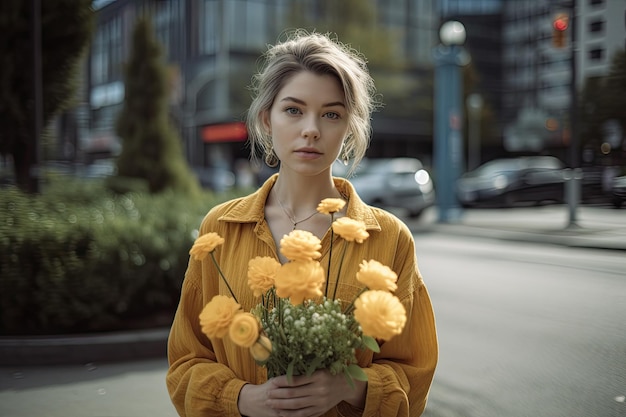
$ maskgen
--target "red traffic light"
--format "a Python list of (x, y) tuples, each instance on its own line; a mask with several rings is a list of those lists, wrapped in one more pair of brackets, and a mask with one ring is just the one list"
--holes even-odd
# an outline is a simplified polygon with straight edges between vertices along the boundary
[(559, 14), (554, 17), (552, 24), (553, 28), (552, 38), (552, 42), (554, 47), (560, 49), (565, 47), (566, 41), (566, 31), (569, 26), (569, 19), (568, 15), (564, 14)]
[(568, 24), (567, 20), (563, 18), (558, 18), (560, 19), (556, 19), (553, 23), (554, 29), (558, 30), (559, 31), (564, 31), (568, 28)]
[(569, 24), (568, 20), (569, 20), (567, 15), (563, 14), (558, 14), (554, 19), (553, 24), (553, 28), (558, 31), (564, 31), (568, 28)]

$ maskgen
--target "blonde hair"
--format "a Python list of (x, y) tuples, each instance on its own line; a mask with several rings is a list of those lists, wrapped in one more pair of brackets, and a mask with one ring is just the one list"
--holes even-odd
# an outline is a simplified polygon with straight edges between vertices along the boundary
[(328, 34), (312, 33), (302, 30), (296, 30), (285, 41), (269, 47), (263, 56), (264, 60), (262, 68), (252, 79), (253, 101), (247, 113), (247, 124), (252, 157), (256, 158), (263, 154), (268, 165), (276, 164), (279, 160), (273, 152), (271, 135), (265, 131), (263, 123), (263, 113), (270, 110), (279, 91), (290, 78), (303, 71), (309, 71), (318, 74), (331, 74), (339, 80), (345, 96), (348, 119), (348, 134), (344, 141), (341, 158), (352, 161), (348, 173), (350, 175), (364, 156), (369, 144), (371, 133), (371, 115), (378, 105), (373, 79), (369, 73), (365, 58), (355, 50), (333, 38)]

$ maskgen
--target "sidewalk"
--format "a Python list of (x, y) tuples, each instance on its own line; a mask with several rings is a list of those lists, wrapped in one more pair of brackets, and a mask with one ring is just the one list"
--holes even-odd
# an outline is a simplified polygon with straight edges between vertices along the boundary
[(604, 207), (580, 206), (576, 211), (576, 221), (570, 225), (570, 216), (568, 207), (564, 205), (548, 205), (550, 206), (506, 209), (476, 209), (464, 210), (458, 222), (442, 224), (437, 222), (437, 213), (435, 209), (428, 212), (420, 221), (424, 229), (432, 232), (536, 243), (559, 245), (569, 247), (590, 248), (610, 250), (626, 250), (626, 211)]
[[(578, 208), (576, 225), (569, 226), (569, 212), (567, 206), (545, 206), (540, 207), (505, 209), (479, 209), (465, 210), (458, 222), (443, 224), (438, 222), (436, 209), (430, 209), (418, 219), (407, 219), (407, 223), (414, 233), (442, 233), (454, 235), (558, 245), (570, 247), (626, 251), (626, 210), (582, 206)], [(0, 337), (0, 366), (25, 365), (78, 364), (165, 357), (168, 328), (133, 332), (123, 332), (106, 334), (16, 338)]]

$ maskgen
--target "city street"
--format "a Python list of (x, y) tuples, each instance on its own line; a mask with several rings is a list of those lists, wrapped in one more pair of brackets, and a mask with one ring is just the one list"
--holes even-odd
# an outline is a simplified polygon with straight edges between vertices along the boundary
[(165, 385), (165, 374), (168, 362), (164, 358), (141, 361), (113, 363), (91, 363), (79, 365), (28, 367), (10, 367), (0, 368), (0, 416), (5, 417), (171, 417), (178, 416), (170, 401)]
[[(424, 294), (410, 294), (413, 241), (418, 263), (434, 309), (440, 356), (422, 417), (626, 417), (626, 0), (398, 0), (394, 1), (132, 0), (4, 0), (0, 21), (4, 64), (0, 70), (0, 417), (179, 417), (166, 386), (169, 334), (185, 344), (214, 332), (230, 340), (224, 345), (213, 339), (214, 357), (236, 377), (253, 381), (254, 362), (246, 363), (237, 347), (258, 334), (226, 321), (207, 327), (199, 309), (223, 294), (260, 316), (307, 293), (318, 273), (307, 280), (296, 274), (255, 288), (248, 262), (269, 253), (285, 261), (319, 254), (309, 246), (288, 251), (290, 231), (308, 230), (322, 239), (319, 256), (327, 285), (361, 322), (340, 316), (341, 322), (389, 340), (375, 319), (407, 327), (370, 367), (388, 366), (392, 375), (371, 375), (368, 402), (383, 410), (365, 417), (415, 417), (390, 415), (373, 387), (384, 386), (388, 396), (422, 405), (428, 387), (395, 370), (417, 356), (434, 349), (432, 312), (421, 304)], [(304, 373), (294, 361), (310, 359), (287, 324), (304, 330), (318, 360), (337, 363), (358, 379), (359, 367), (337, 357), (352, 344), (322, 314), (303, 326), (289, 307), (263, 326), (274, 342), (270, 353), (281, 373)], [(376, 286), (342, 281), (353, 269), (339, 262), (366, 263), (357, 253), (379, 258), (400, 274), (397, 296), (406, 304), (407, 317), (385, 304), (392, 317), (349, 297)], [(225, 400), (229, 381), (202, 379), (202, 365), (188, 367), (200, 381), (193, 393), (176, 379), (175, 395), (186, 393), (184, 406)], [(262, 397), (254, 392), (236, 397), (245, 414), (259, 414)], [(331, 223), (338, 218), (358, 221), (345, 227), (361, 245), (358, 251), (344, 250), (353, 239)], [(340, 200), (343, 208), (326, 215), (327, 200)], [(261, 259), (261, 276), (280, 264)], [(319, 265), (290, 264), (311, 275)], [(326, 390), (338, 396), (351, 391), (326, 384)], [(203, 401), (209, 384), (222, 394)], [(309, 236), (294, 234), (292, 239), (315, 243)], [(250, 309), (252, 296), (264, 302)], [(338, 342), (326, 349), (320, 340)], [(386, 351), (398, 351), (395, 363)], [(173, 342), (170, 356), (180, 356)], [(237, 404), (225, 412), (237, 415)]]
[[(415, 233), (419, 265), (430, 290), (437, 316), (440, 342), (440, 360), (425, 417), (588, 417), (592, 416), (615, 417), (626, 415), (626, 321), (626, 258), (624, 251), (577, 248), (536, 243), (489, 239), (443, 233), (426, 228)], [(115, 363), (96, 363), (72, 366), (0, 367), (0, 415), (4, 417), (145, 417), (168, 417), (177, 415), (170, 403), (164, 383), (167, 362), (163, 359)]]
[(616, 417), (626, 415), (626, 321), (626, 257), (623, 252), (589, 250), (435, 235), (416, 236), (420, 268), (428, 284), (437, 314), (440, 344), (440, 361), (425, 417), (537, 417)]

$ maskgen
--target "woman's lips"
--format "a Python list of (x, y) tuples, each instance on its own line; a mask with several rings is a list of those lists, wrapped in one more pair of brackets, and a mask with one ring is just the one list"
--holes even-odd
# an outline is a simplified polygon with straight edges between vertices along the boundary
[(310, 148), (302, 148), (294, 151), (294, 153), (298, 156), (302, 158), (309, 159), (313, 159), (317, 158), (322, 155), (320, 152), (314, 149)]

